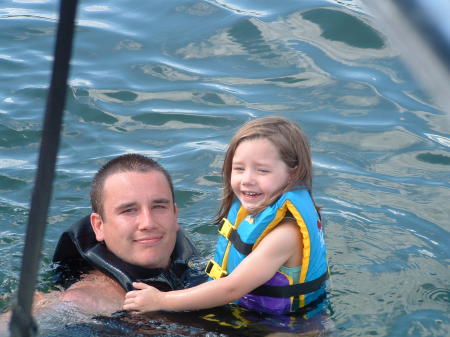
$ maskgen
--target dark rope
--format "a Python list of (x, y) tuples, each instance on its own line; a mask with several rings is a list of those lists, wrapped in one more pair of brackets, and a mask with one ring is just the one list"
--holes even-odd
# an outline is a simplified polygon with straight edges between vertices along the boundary
[(57, 154), (60, 140), (67, 87), (67, 82), (74, 30), (77, 0), (60, 0), (59, 20), (55, 48), (51, 82), (48, 94), (36, 177), (28, 219), (25, 244), (23, 254), (20, 279), (16, 302), (13, 307), (10, 325), (11, 336), (18, 336), (22, 337), (35, 336), (37, 332), (37, 326), (31, 312), (45, 230), (52, 189)]
[(438, 25), (443, 23), (441, 22), (435, 22), (432, 17), (432, 13), (427, 13), (423, 8), (419, 1), (403, 0), (396, 0), (395, 4), (412, 25), (417, 29), (418, 33), (422, 35), (424, 42), (428, 44), (433, 52), (442, 62), (448, 71), (450, 71), (450, 43), (449, 36), (444, 33), (444, 27)]

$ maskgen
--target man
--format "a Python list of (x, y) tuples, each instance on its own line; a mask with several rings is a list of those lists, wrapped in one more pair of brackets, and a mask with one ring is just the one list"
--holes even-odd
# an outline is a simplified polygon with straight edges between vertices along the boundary
[(152, 159), (136, 154), (126, 154), (113, 159), (104, 165), (94, 177), (91, 188), (91, 203), (93, 212), (64, 232), (59, 241), (53, 259), (58, 266), (59, 281), (64, 287), (71, 283), (66, 290), (43, 294), (38, 292), (34, 301), (34, 314), (40, 318), (54, 315), (54, 307), (65, 308), (59, 311), (64, 317), (69, 312), (86, 317), (96, 315), (109, 315), (122, 309), (126, 291), (131, 290), (132, 281), (140, 280), (151, 284), (163, 290), (184, 288), (189, 280), (189, 261), (196, 256), (195, 250), (180, 228), (177, 220), (178, 210), (174, 200), (174, 192), (171, 179), (167, 171)]
[(71, 279), (77, 276), (78, 269), (91, 269), (61, 294), (61, 301), (68, 301), (93, 314), (110, 314), (121, 309), (126, 291), (133, 289), (131, 283), (136, 280), (142, 280), (165, 290), (184, 288), (188, 270), (188, 262), (195, 252), (193, 247), (181, 231), (177, 221), (178, 210), (174, 200), (174, 191), (170, 176), (158, 163), (146, 157), (135, 154), (127, 154), (118, 157), (105, 164), (94, 177), (91, 189), (91, 203), (93, 212), (90, 216), (90, 226), (84, 218), (63, 234), (55, 251), (54, 260), (59, 266), (60, 278)]

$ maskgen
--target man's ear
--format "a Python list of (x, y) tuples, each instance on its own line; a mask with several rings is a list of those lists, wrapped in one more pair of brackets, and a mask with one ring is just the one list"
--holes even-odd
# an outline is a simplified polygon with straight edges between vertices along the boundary
[(104, 241), (103, 225), (103, 221), (100, 214), (96, 213), (91, 213), (90, 219), (92, 228), (95, 234), (96, 238), (96, 240), (100, 242)]
[(176, 203), (174, 203), (174, 210), (175, 216), (176, 226), (176, 230), (177, 232), (180, 228), (178, 221), (178, 208)]

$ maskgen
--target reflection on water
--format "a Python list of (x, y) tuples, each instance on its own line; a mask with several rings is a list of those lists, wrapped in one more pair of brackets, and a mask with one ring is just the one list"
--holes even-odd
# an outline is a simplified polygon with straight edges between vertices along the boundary
[[(302, 321), (295, 330), (306, 335), (322, 335), (326, 329), (332, 336), (446, 336), (449, 331), (449, 213), (450, 117), (435, 107), (406, 70), (393, 46), (374, 27), (358, 1), (223, 1), (110, 2), (80, 3), (64, 128), (38, 286), (45, 291), (51, 287), (50, 259), (58, 237), (66, 227), (90, 211), (88, 196), (91, 177), (99, 166), (114, 155), (134, 151), (154, 157), (172, 173), (181, 224), (189, 233), (206, 261), (212, 254), (216, 239), (216, 228), (210, 223), (219, 203), (223, 154), (232, 135), (244, 122), (252, 118), (275, 114), (287, 117), (299, 123), (308, 135), (313, 151), (315, 200), (323, 207), (324, 225), (331, 269), (330, 303), (324, 319)], [(0, 8), (0, 21), (8, 28), (0, 31), (0, 253), (2, 264), (0, 272), (0, 307), (5, 310), (17, 286), (28, 210), (41, 134), (42, 118), (50, 75), (55, 30), (56, 4), (50, 1), (9, 1)], [(229, 312), (217, 310), (207, 320), (199, 318), (198, 313), (182, 314), (157, 313), (143, 318), (119, 314), (115, 317), (68, 321), (62, 328), (51, 314), (45, 326), (54, 335), (96, 336), (177, 334), (182, 335), (261, 335), (286, 332), (282, 327), (268, 328), (267, 324), (276, 320), (265, 318), (237, 330), (225, 324), (244, 324)], [(224, 324), (213, 322), (220, 315)]]
[(233, 306), (229, 306), (206, 311), (186, 312), (182, 315), (174, 313), (151, 313), (134, 315), (123, 312), (118, 312), (111, 317), (99, 316), (92, 319), (81, 319), (73, 323), (69, 322), (62, 327), (56, 329), (49, 324), (48, 328), (42, 330), (42, 336), (72, 336), (76, 337), (87, 336), (180, 336), (283, 336), (303, 335), (308, 336), (321, 335), (323, 331), (330, 330), (333, 324), (328, 317), (317, 315), (312, 319), (307, 319), (299, 317), (267, 317), (254, 313), (241, 310)]
[(333, 41), (339, 41), (347, 44), (353, 47), (360, 48), (382, 49), (385, 45), (384, 42), (377, 31), (364, 22), (360, 19), (343, 11), (327, 9), (313, 9), (305, 12), (301, 14), (303, 18), (319, 25), (321, 29), (321, 36), (326, 39)]
[(423, 153), (422, 153), (416, 156), (416, 158), (420, 161), (427, 163), (442, 165), (450, 165), (450, 157), (444, 154)]

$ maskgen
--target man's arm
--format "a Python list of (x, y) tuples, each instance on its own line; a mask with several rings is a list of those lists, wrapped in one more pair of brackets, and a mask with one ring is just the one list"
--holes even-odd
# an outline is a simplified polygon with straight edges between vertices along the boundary
[[(36, 292), (33, 299), (33, 309), (32, 314), (35, 320), (39, 321), (39, 325), (41, 325), (40, 317), (46, 317), (46, 315), (50, 314), (50, 308), (54, 312), (56, 312), (56, 309), (60, 303), (61, 291), (53, 291), (49, 293)], [(9, 336), (9, 326), (12, 314), (12, 310), (10, 310), (0, 315), (0, 336)], [(39, 308), (39, 310), (36, 309)]]
[[(64, 291), (53, 291), (48, 293), (36, 292), (33, 302), (33, 316), (37, 322), (41, 330), (54, 328), (55, 322), (59, 325), (72, 322), (76, 322), (88, 319), (95, 315), (110, 315), (115, 312), (121, 310), (125, 296), (125, 292), (120, 285), (109, 277), (98, 271), (93, 271)], [(0, 336), (7, 336), (9, 333), (9, 324), (11, 313), (10, 311), (0, 315)]]

